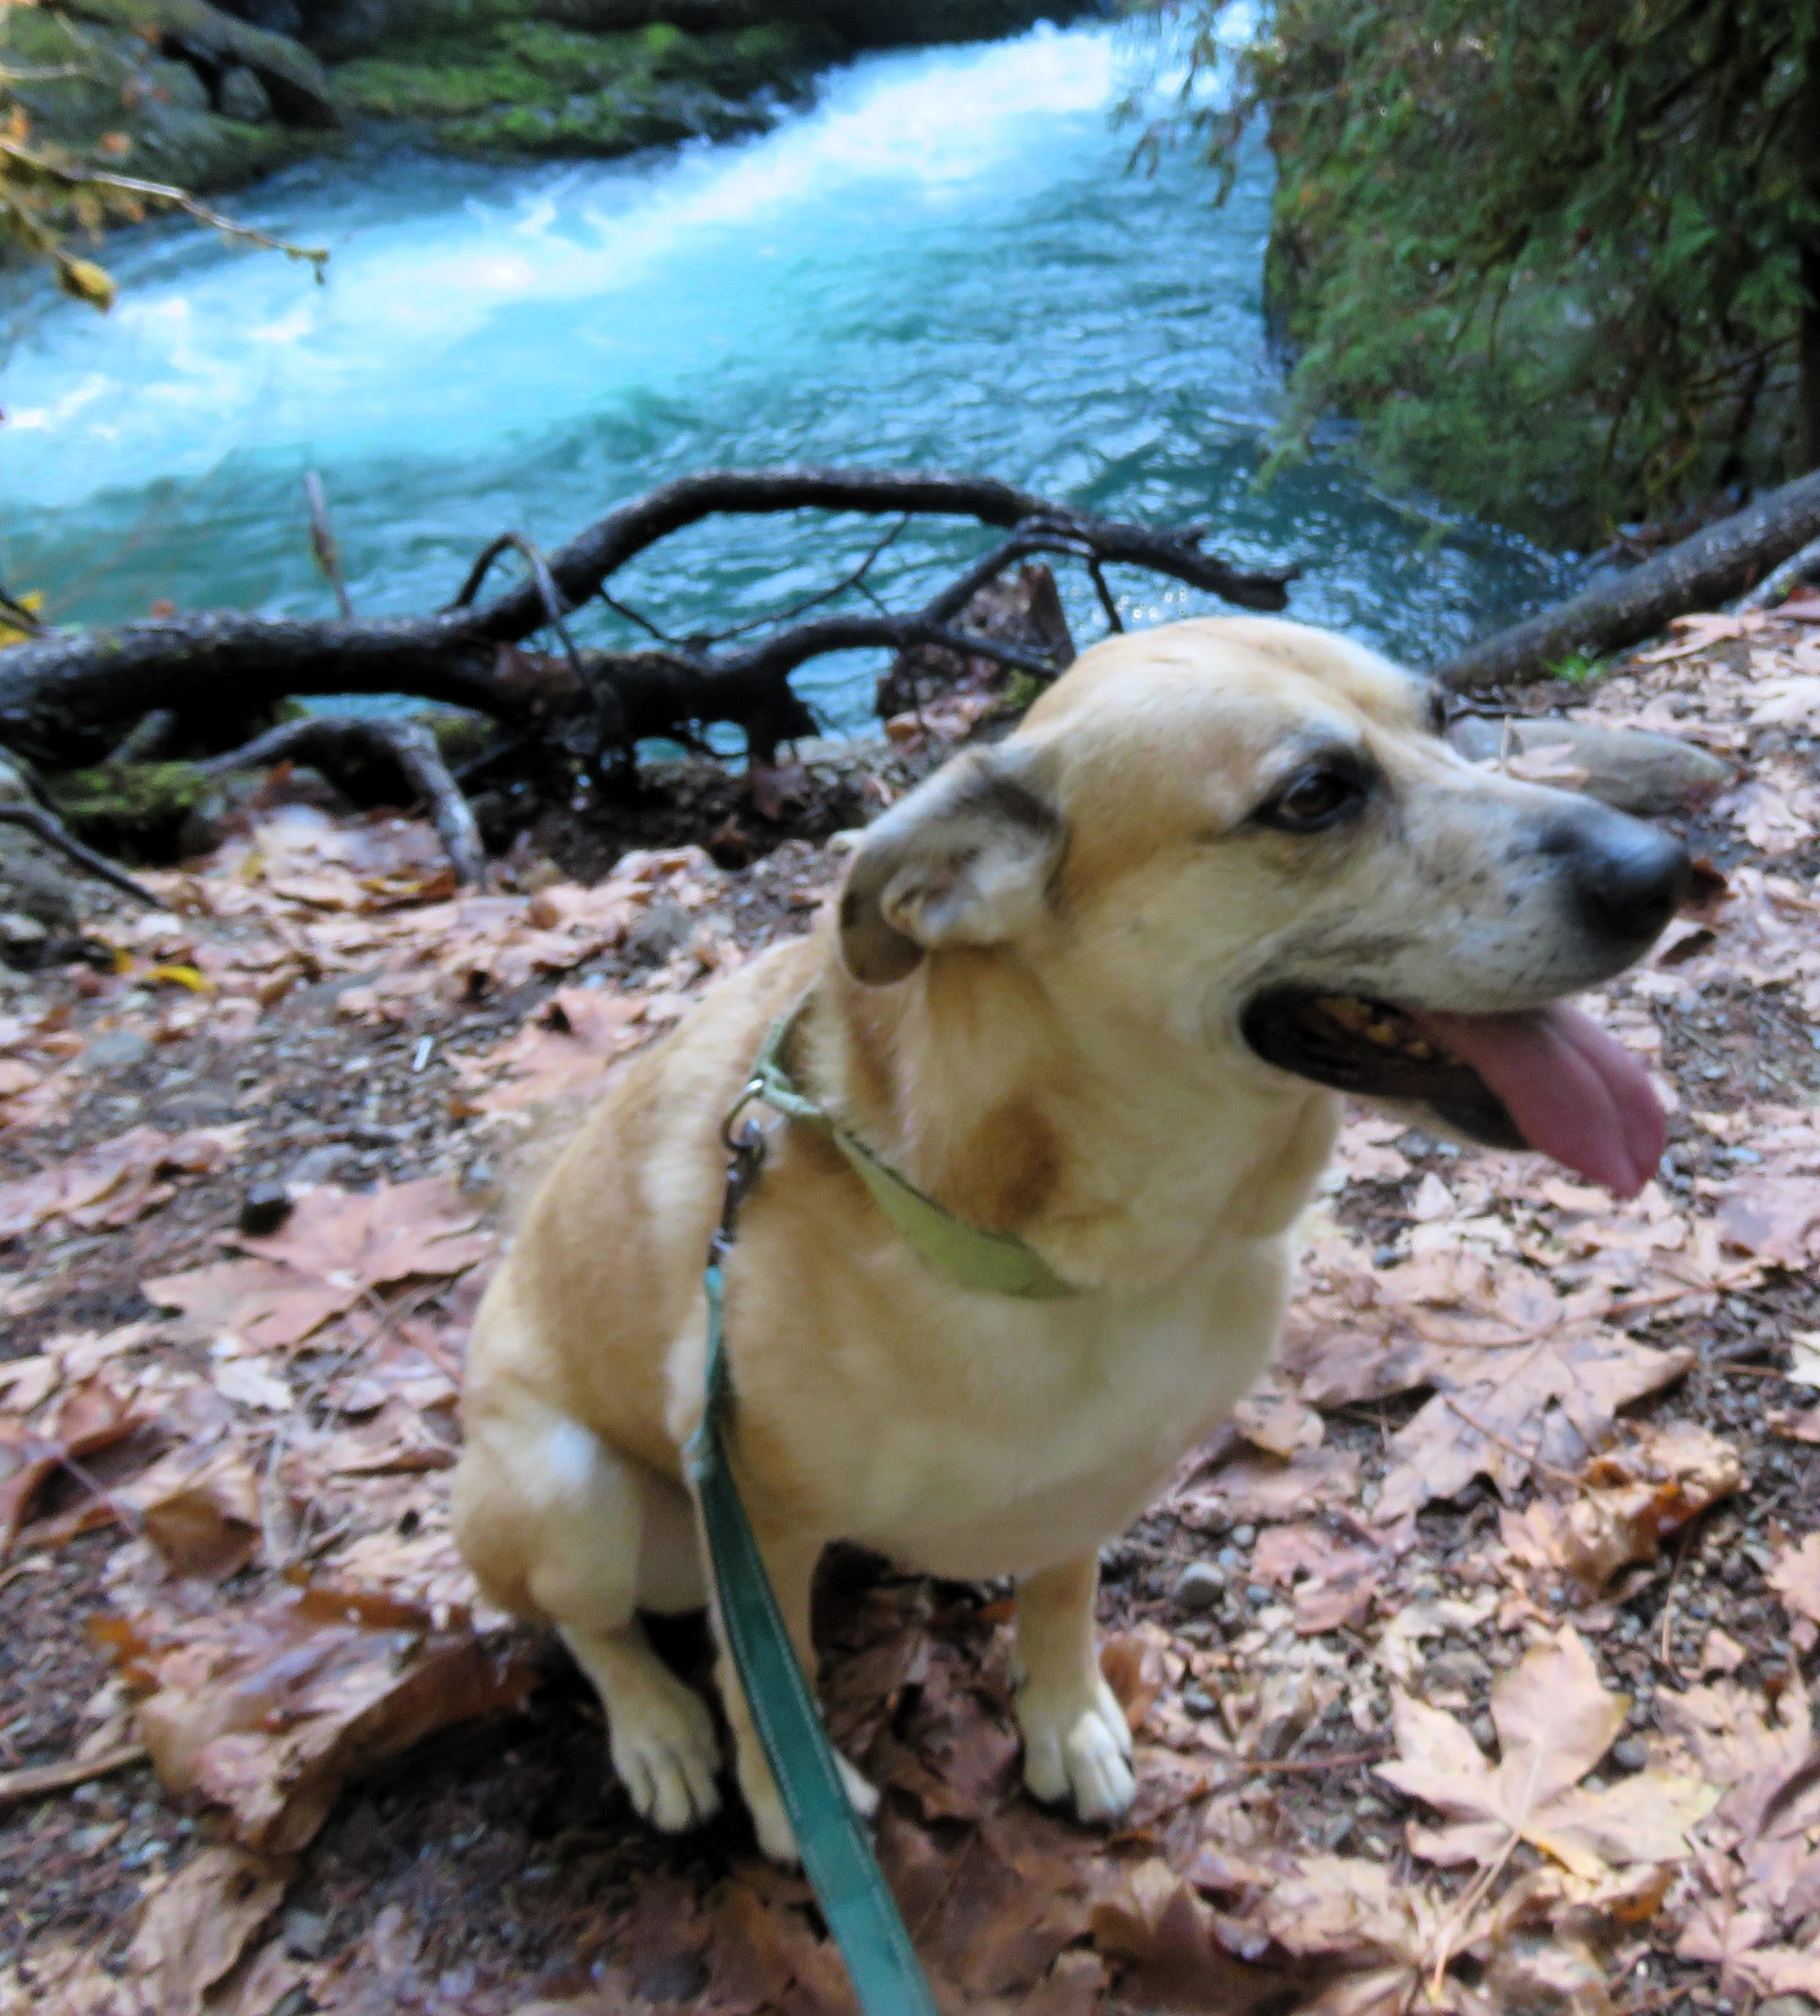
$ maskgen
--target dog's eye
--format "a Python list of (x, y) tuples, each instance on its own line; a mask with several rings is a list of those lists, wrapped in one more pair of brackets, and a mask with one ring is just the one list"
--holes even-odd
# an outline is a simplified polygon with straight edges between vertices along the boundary
[(1326, 830), (1357, 810), (1366, 797), (1366, 782), (1351, 769), (1317, 764), (1298, 773), (1277, 796), (1260, 808), (1256, 815), (1259, 823), (1280, 830), (1297, 833), (1310, 833)]

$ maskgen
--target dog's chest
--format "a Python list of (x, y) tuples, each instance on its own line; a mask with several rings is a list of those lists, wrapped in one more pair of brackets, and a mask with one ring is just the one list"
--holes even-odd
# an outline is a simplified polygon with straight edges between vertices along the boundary
[(968, 1577), (1029, 1571), (1087, 1552), (1126, 1525), (1151, 1499), (1181, 1456), (1227, 1413), (1261, 1370), (1281, 1320), (1288, 1267), (1279, 1244), (1260, 1242), (1240, 1261), (1166, 1298), (1004, 1311), (971, 1350), (952, 1352), (942, 1382), (925, 1388), (924, 1401), (874, 1424), (851, 1536), (937, 1572)]

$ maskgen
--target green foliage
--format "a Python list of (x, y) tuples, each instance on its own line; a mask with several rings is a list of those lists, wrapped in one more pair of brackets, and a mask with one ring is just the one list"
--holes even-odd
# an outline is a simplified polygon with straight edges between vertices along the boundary
[(1590, 685), (1602, 671), (1602, 661), (1596, 653), (1577, 650), (1548, 668), (1551, 677), (1574, 685)]
[(1296, 356), (1280, 452), (1299, 452), (1323, 417), (1337, 412), (1360, 423), (1355, 448), (1384, 481), (1425, 489), (1559, 544), (1591, 542), (1624, 518), (1667, 517), (1731, 485), (1753, 488), (1820, 463), (1820, 0), (1279, 0), (1260, 40), (1237, 51), (1218, 40), (1216, 0), (1139, 0), (1188, 31), (1186, 77), (1153, 116), (1144, 145), (1195, 138), (1230, 189), (1242, 136), (1261, 110), (1279, 171), (1267, 276), (1272, 304)]

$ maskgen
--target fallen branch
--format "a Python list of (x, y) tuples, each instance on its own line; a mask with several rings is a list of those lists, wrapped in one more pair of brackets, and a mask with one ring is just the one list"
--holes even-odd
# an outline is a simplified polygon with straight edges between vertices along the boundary
[(441, 755), (432, 733), (419, 722), (380, 717), (320, 715), (285, 723), (237, 750), (198, 766), (207, 776), (301, 760), (330, 769), (377, 754), (400, 769), (412, 790), (426, 805), (460, 882), (470, 886), (485, 880), (487, 856), (472, 812)]
[(92, 875), (153, 909), (165, 908), (163, 901), (103, 855), (77, 841), (52, 813), (38, 806), (13, 804), (0, 805), (0, 823), (18, 825)]
[(1753, 586), (1786, 558), (1820, 538), (1820, 471), (1786, 484), (1652, 560), (1541, 614), (1497, 634), (1438, 668), (1436, 677), (1456, 692), (1525, 684), (1549, 677), (1554, 668), (1577, 653), (1602, 655), (1658, 634), (1676, 615), (1716, 607)]
[[(617, 509), (546, 560), (515, 535), (492, 543), (483, 560), (514, 545), (528, 557), (530, 577), (488, 602), (414, 618), (303, 621), (220, 611), (156, 617), (96, 632), (56, 631), (9, 648), (0, 658), (0, 740), (49, 765), (91, 762), (132, 723), (154, 709), (174, 708), (193, 734), (212, 719), (243, 717), (249, 704), (303, 694), (398, 693), (477, 710), (517, 729), (559, 730), (565, 721), (588, 723), (583, 740), (620, 747), (726, 722), (745, 731), (755, 754), (816, 725), (787, 682), (795, 667), (826, 651), (931, 639), (950, 626), (977, 588), (1020, 558), (1041, 553), (1146, 567), (1251, 609), (1282, 609), (1292, 570), (1242, 571), (1200, 549), (1203, 527), (1166, 531), (1097, 518), (993, 481), (958, 476), (817, 469), (711, 471), (673, 481)], [(1014, 535), (918, 612), (871, 617), (823, 618), (737, 650), (715, 650), (708, 640), (640, 651), (582, 650), (560, 659), (519, 648), (600, 593), (617, 570), (672, 533), (715, 514), (768, 514), (806, 510), (964, 517)], [(968, 637), (956, 647), (1012, 664), (1004, 647)], [(466, 593), (478, 593), (479, 565)]]
[(1756, 587), (1739, 599), (1735, 607), (1740, 610), (1768, 610), (1779, 606), (1799, 585), (1820, 578), (1820, 537), (1817, 537), (1775, 568)]
[(85, 1784), (146, 1759), (147, 1753), (143, 1745), (134, 1742), (89, 1757), (73, 1759), (56, 1764), (22, 1769), (0, 1774), (0, 1809)]

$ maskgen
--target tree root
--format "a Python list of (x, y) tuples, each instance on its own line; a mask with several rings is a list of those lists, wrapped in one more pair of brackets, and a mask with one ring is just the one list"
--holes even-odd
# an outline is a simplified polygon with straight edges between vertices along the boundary
[(0, 822), (19, 826), (93, 876), (153, 909), (167, 908), (165, 902), (108, 859), (74, 838), (53, 814), (38, 805), (0, 804)]
[[(796, 667), (827, 651), (935, 643), (1052, 675), (1056, 668), (953, 627), (974, 591), (1018, 560), (1045, 553), (1074, 557), (1097, 571), (1114, 563), (1160, 572), (1249, 609), (1281, 610), (1294, 569), (1245, 571), (1201, 549), (1201, 526), (1166, 531), (1097, 517), (996, 481), (960, 476), (807, 468), (761, 471), (714, 470), (677, 480), (621, 507), (546, 559), (517, 533), (491, 542), (454, 605), (422, 618), (300, 621), (220, 611), (153, 617), (107, 630), (52, 632), (9, 647), (0, 658), (0, 740), (46, 764), (70, 768), (96, 761), (132, 723), (157, 709), (175, 709), (187, 727), (297, 695), (358, 693), (402, 694), (479, 711), (510, 728), (600, 758), (610, 748), (622, 760), (646, 737), (689, 739), (715, 722), (741, 728), (755, 755), (768, 761), (778, 741), (815, 731), (817, 725), (787, 682)], [(970, 517), (1011, 536), (919, 610), (821, 617), (726, 650), (737, 632), (676, 639), (654, 632), (651, 649), (604, 651), (575, 647), (564, 619), (604, 591), (615, 571), (667, 536), (717, 513), (765, 514), (808, 510)], [(508, 548), (526, 558), (529, 577), (488, 602), (476, 601), (488, 565)], [(545, 629), (564, 639), (561, 657), (521, 648)]]
[(331, 770), (353, 760), (378, 754), (394, 762), (428, 811), (460, 884), (471, 887), (485, 883), (487, 870), (486, 853), (471, 809), (447, 766), (431, 732), (420, 723), (387, 717), (320, 715), (284, 723), (240, 748), (198, 766), (206, 776), (218, 776), (234, 770), (268, 766), (287, 761), (305, 761)]

